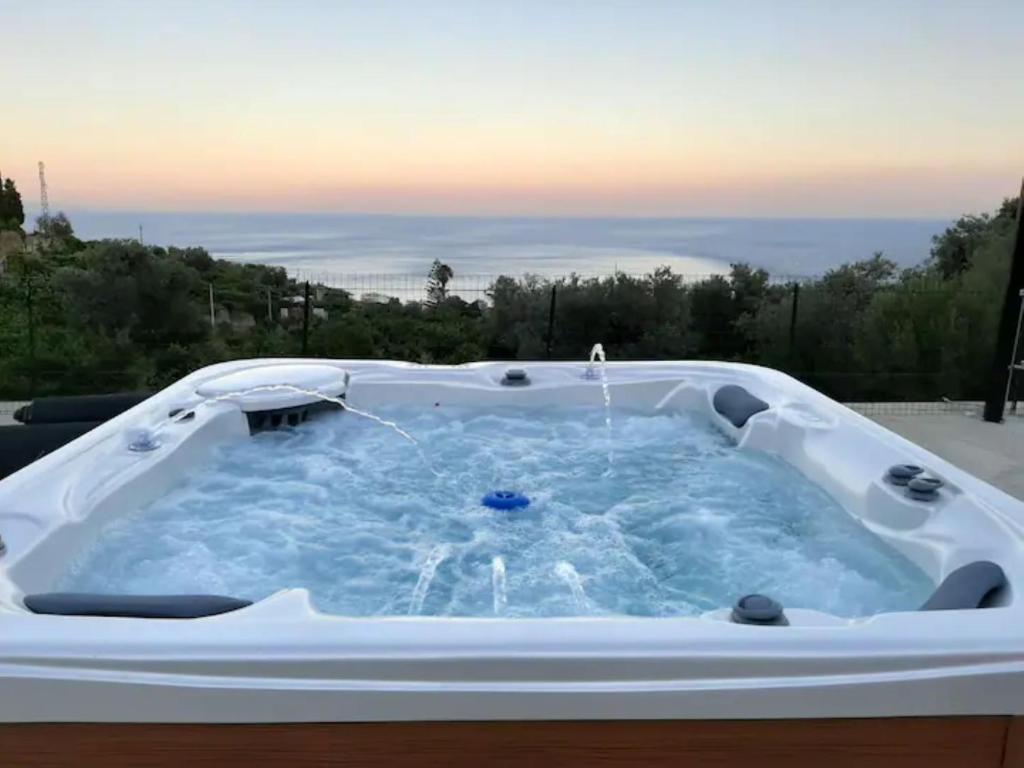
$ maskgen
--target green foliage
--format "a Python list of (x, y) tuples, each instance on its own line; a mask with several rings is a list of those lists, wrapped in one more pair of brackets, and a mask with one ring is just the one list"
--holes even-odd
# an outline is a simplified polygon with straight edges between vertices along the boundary
[[(145, 246), (133, 240), (92, 242), (75, 251), (74, 239), (50, 249), (10, 259), (9, 272), (0, 282), (0, 393), (8, 397), (63, 393), (109, 391), (161, 387), (202, 365), (243, 356), (296, 354), (298, 346), (284, 329), (266, 324), (267, 290), (278, 298), (294, 287), (282, 269), (212, 260), (203, 249), (165, 249)], [(210, 329), (208, 309), (208, 285), (215, 280), (218, 287), (218, 308), (258, 312), (265, 323), (240, 333), (228, 328)]]
[[(337, 358), (375, 358), (449, 364), (481, 359), (543, 359), (583, 360), (594, 343), (601, 341), (611, 359), (723, 359), (780, 367), (841, 400), (975, 398), (982, 392), (991, 357), (1012, 242), (1015, 203), (1007, 200), (993, 216), (965, 217), (936, 239), (932, 258), (921, 267), (901, 272), (880, 253), (796, 285), (773, 283), (765, 271), (734, 263), (729, 273), (691, 283), (665, 266), (645, 275), (618, 274), (602, 278), (497, 277), (487, 291), (487, 301), (468, 303), (450, 291), (451, 270), (438, 260), (432, 265), (425, 303), (358, 301), (345, 292), (315, 285), (316, 315), (310, 318), (308, 355)], [(202, 248), (158, 248), (127, 240), (80, 243), (72, 236), (36, 253), (10, 256), (8, 273), (0, 282), (0, 394), (7, 397), (162, 387), (201, 366), (233, 358), (298, 356), (302, 348), (301, 288), (280, 268), (215, 260)], [(552, 295), (556, 310), (548, 339)], [(216, 323), (210, 323), (210, 286)]]
[(1017, 199), (1005, 199), (994, 215), (984, 214), (963, 216), (941, 234), (933, 237), (933, 246), (931, 251), (930, 266), (935, 269), (946, 279), (959, 275), (971, 266), (976, 250), (987, 242), (992, 236), (1009, 232), (1015, 219), (1018, 203)]
[(121, 334), (142, 347), (159, 346), (174, 343), (189, 343), (201, 339), (205, 330), (199, 308), (191, 298), (200, 292), (197, 276), (180, 259), (166, 255), (133, 241), (110, 241), (89, 247), (81, 253), (76, 265), (58, 268), (54, 274), (54, 283), (62, 297), (68, 326), (85, 328), (112, 336)]
[(12, 178), (7, 179), (0, 179), (0, 217), (0, 231), (11, 230), (20, 230), (24, 223), (25, 215), (21, 197)]
[(48, 235), (60, 239), (68, 239), (74, 236), (73, 228), (70, 221), (63, 211), (59, 211), (56, 215), (52, 216), (48, 221)]

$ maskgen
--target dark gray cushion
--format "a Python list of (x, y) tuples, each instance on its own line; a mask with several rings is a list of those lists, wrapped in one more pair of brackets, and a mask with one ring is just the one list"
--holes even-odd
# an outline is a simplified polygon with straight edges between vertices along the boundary
[(984, 607), (989, 599), (993, 597), (996, 591), (1006, 585), (1007, 580), (1001, 567), (989, 561), (976, 561), (955, 570), (946, 577), (920, 610), (947, 610), (970, 609)]
[(725, 385), (718, 389), (713, 398), (713, 404), (716, 411), (731, 422), (737, 428), (743, 427), (751, 416), (769, 408), (769, 404), (753, 395), (744, 388), (737, 385)]
[(34, 613), (73, 616), (131, 617), (140, 618), (183, 619), (196, 618), (221, 614), (249, 606), (251, 601), (216, 595), (111, 595), (84, 593), (46, 593), (25, 596), (24, 605)]
[(0, 479), (7, 476), (98, 426), (101, 422), (73, 422), (57, 424), (33, 424), (6, 426), (0, 427)]
[(15, 418), (26, 424), (49, 424), (67, 422), (102, 422), (112, 418), (147, 399), (151, 393), (123, 393), (96, 395), (61, 396), (37, 398), (15, 412)]

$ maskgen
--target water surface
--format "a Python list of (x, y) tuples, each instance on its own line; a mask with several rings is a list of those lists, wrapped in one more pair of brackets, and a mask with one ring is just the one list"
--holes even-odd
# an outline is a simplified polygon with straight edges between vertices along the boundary
[(694, 275), (725, 272), (734, 261), (765, 268), (777, 277), (818, 275), (844, 263), (869, 258), (878, 250), (904, 267), (918, 264), (928, 256), (931, 236), (944, 230), (947, 221), (915, 219), (586, 218), (412, 216), (255, 213), (166, 213), (71, 211), (76, 230), (82, 238), (137, 237), (141, 224), (146, 242), (163, 245), (202, 246), (218, 257), (285, 266), (294, 274), (328, 281), (344, 274), (425, 275), (435, 257), (454, 267), (457, 276), (531, 273), (549, 276), (612, 274), (615, 270), (643, 274), (663, 264), (679, 272)]
[[(439, 476), (427, 469), (415, 447), (387, 428), (349, 413), (331, 413), (297, 428), (265, 433), (221, 447), (180, 485), (151, 506), (112, 522), (72, 566), (61, 586), (67, 590), (140, 593), (219, 593), (258, 600), (284, 587), (307, 587), (320, 611), (349, 615), (526, 616), (613, 615), (688, 616), (731, 604), (742, 594), (764, 591), (791, 607), (813, 608), (849, 617), (918, 607), (934, 587), (924, 574), (849, 516), (825, 492), (782, 461), (763, 453), (739, 450), (702, 417), (690, 414), (647, 416), (613, 413), (614, 463), (609, 467), (609, 440), (603, 408), (539, 411), (442, 409), (384, 408), (377, 414), (394, 420), (416, 437)], [(482, 495), (498, 487), (520, 490), (533, 500), (525, 512), (500, 512), (480, 506)]]

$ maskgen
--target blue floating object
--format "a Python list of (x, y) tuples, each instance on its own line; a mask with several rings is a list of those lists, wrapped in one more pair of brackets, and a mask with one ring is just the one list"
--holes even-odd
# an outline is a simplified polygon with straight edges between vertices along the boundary
[(496, 490), (488, 493), (482, 498), (482, 504), (487, 507), (500, 510), (510, 510), (527, 507), (531, 501), (524, 495), (515, 491), (507, 490)]

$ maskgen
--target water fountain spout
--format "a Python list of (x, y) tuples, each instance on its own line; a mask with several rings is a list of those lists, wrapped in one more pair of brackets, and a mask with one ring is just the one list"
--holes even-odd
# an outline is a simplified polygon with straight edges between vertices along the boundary
[[(279, 391), (294, 392), (337, 405), (344, 411), (374, 422), (388, 428), (407, 441), (415, 448), (421, 459), (432, 474), (441, 478), (441, 473), (434, 468), (419, 444), (412, 436), (393, 421), (383, 419), (371, 413), (355, 408), (345, 398), (332, 396), (316, 390), (283, 383), (256, 386), (207, 398), (199, 404), (214, 403), (237, 399), (250, 394)], [(191, 411), (169, 418), (170, 423), (185, 421), (191, 416)]]
[(599, 359), (603, 365), (605, 362), (605, 354), (601, 343), (597, 343), (592, 348), (587, 366), (582, 377), (587, 380), (593, 380), (598, 377), (595, 368), (595, 361)]
[(507, 606), (507, 596), (506, 573), (504, 561), (501, 556), (495, 556), (492, 561), (492, 576), (493, 610), (496, 616), (504, 613)]
[(438, 567), (449, 555), (449, 547), (445, 545), (439, 545), (434, 547), (421, 567), (419, 576), (410, 600), (409, 615), (419, 615), (422, 611), (424, 602)]
[(578, 610), (582, 611), (586, 611), (588, 607), (587, 600), (580, 576), (572, 564), (566, 561), (559, 561), (554, 568), (555, 575), (561, 579), (569, 589), (572, 595), (575, 604)]
[(592, 380), (594, 376), (595, 361), (600, 361), (600, 377), (604, 402), (606, 428), (608, 443), (608, 468), (604, 476), (610, 476), (612, 472), (612, 466), (614, 461), (612, 420), (611, 413), (611, 396), (607, 376), (607, 363), (602, 343), (596, 343), (591, 350), (589, 362), (583, 376), (584, 379)]

